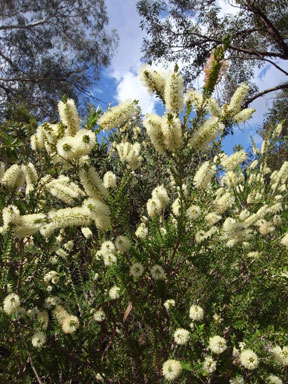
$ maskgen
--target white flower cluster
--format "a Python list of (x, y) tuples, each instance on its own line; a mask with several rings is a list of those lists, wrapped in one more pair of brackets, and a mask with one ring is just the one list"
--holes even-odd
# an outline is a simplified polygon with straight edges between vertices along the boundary
[(167, 191), (163, 185), (158, 185), (152, 192), (152, 198), (148, 200), (147, 205), (147, 209), (148, 215), (152, 218), (159, 216), (161, 214), (162, 210), (166, 208), (170, 201)]
[(109, 109), (102, 115), (98, 121), (98, 123), (103, 130), (105, 131), (110, 130), (114, 128), (117, 128), (124, 124), (128, 119), (132, 117), (136, 110), (136, 106), (135, 102), (129, 99), (127, 99), (121, 103), (116, 106)]
[(150, 94), (156, 93), (156, 95), (160, 97), (163, 101), (164, 97), (165, 79), (165, 73), (162, 72), (158, 70), (154, 69), (150, 66), (146, 64), (143, 64), (139, 69), (138, 74), (139, 78), (146, 87), (148, 90)]
[(62, 328), (63, 332), (69, 334), (69, 333), (73, 333), (78, 329), (80, 324), (79, 320), (77, 316), (71, 315), (60, 305), (57, 305), (53, 311), (53, 313), (59, 324)]
[(28, 165), (19, 165), (15, 164), (11, 166), (5, 171), (4, 163), (1, 162), (1, 183), (11, 190), (16, 190), (23, 187), (26, 180), (26, 195), (33, 191), (36, 184), (38, 180), (38, 175), (36, 169), (32, 163), (28, 163)]
[(180, 119), (174, 114), (166, 114), (162, 117), (154, 114), (147, 114), (143, 123), (143, 124), (146, 129), (147, 133), (151, 140), (153, 145), (159, 154), (163, 154), (169, 150), (173, 151), (181, 147), (183, 143), (181, 123)]
[(215, 175), (216, 171), (216, 167), (209, 162), (210, 161), (205, 161), (200, 167), (197, 171), (194, 177), (193, 182), (196, 188), (200, 189), (204, 189), (208, 188), (210, 182), (213, 176)]
[(117, 261), (116, 253), (118, 252), (123, 253), (127, 252), (130, 249), (131, 245), (129, 238), (125, 236), (120, 235), (122, 236), (118, 236), (115, 240), (115, 244), (111, 241), (106, 241), (102, 243), (100, 250), (96, 252), (96, 258), (99, 259), (99, 258), (103, 258), (104, 264), (105, 266), (109, 266), (115, 264)]
[(212, 141), (216, 139), (219, 134), (222, 133), (225, 127), (223, 123), (220, 122), (218, 117), (214, 116), (209, 119), (205, 121), (203, 125), (194, 132), (189, 142), (190, 147), (197, 150), (202, 151), (203, 151), (207, 150), (208, 146)]
[(132, 144), (128, 142), (124, 142), (119, 144), (116, 146), (121, 163), (125, 163), (125, 161), (132, 170), (136, 170), (140, 166), (143, 159), (142, 158), (140, 154), (141, 147), (140, 143), (136, 142), (137, 143)]

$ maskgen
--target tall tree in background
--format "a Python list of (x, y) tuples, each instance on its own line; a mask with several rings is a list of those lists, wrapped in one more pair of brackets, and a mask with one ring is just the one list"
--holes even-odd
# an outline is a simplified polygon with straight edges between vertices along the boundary
[(264, 121), (263, 126), (258, 132), (264, 140), (270, 138), (273, 131), (278, 124), (282, 125), (281, 131), (278, 137), (276, 138), (275, 143), (267, 155), (267, 160), (268, 166), (272, 169), (276, 169), (281, 164), (288, 159), (288, 90), (286, 88), (277, 94), (277, 95), (270, 110), (268, 112)]
[(5, 0), (0, 3), (0, 113), (4, 111), (9, 103), (28, 103), (38, 118), (53, 116), (58, 98), (66, 94), (75, 99), (81, 94), (89, 95), (89, 87), (99, 76), (99, 71), (102, 66), (107, 66), (119, 39), (115, 31), (108, 32), (104, 29), (108, 22), (104, 0)]
[[(167, 63), (180, 61), (184, 63), (183, 74), (187, 84), (191, 83), (202, 71), (213, 48), (222, 43), (224, 37), (229, 36), (230, 40), (226, 54), (226, 59), (229, 64), (225, 79), (224, 101), (228, 99), (239, 83), (253, 78), (255, 68), (269, 64), (273, 66), (282, 73), (288, 76), (288, 72), (283, 68), (283, 60), (288, 60), (288, 5), (287, 0), (223, 0), (222, 3), (227, 3), (233, 6), (238, 12), (234, 15), (226, 15), (221, 12), (220, 1), (211, 0), (141, 0), (137, 4), (138, 12), (142, 18), (141, 27), (146, 30), (148, 37), (144, 40), (143, 51), (147, 60), (160, 61)], [(274, 91), (288, 88), (288, 78), (287, 81), (277, 84), (272, 88), (259, 92), (255, 84), (251, 88), (251, 94), (244, 106), (248, 106), (254, 99)]]

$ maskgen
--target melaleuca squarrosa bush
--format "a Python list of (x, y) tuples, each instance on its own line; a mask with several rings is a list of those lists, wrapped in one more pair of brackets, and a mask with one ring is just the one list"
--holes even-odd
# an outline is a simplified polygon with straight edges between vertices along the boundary
[[(6, 366), (0, 368), (0, 380), (19, 382), (24, 380), (50, 382), (160, 383), (175, 380), (180, 383), (287, 383), (288, 349), (286, 301), (288, 297), (287, 161), (278, 171), (269, 169), (265, 160), (276, 137), (267, 138), (261, 150), (254, 147), (255, 156), (250, 163), (243, 149), (230, 156), (221, 151), (221, 138), (227, 123), (243, 121), (251, 116), (252, 110), (241, 111), (241, 106), (247, 94), (247, 86), (242, 84), (233, 96), (230, 104), (220, 107), (216, 101), (193, 90), (184, 91), (181, 76), (177, 73), (161, 73), (147, 66), (141, 69), (140, 78), (163, 102), (166, 110), (162, 117), (152, 113), (142, 118), (138, 105), (130, 100), (108, 110), (98, 120), (98, 138), (92, 129), (82, 126), (73, 100), (58, 103), (61, 122), (55, 124), (43, 123), (31, 138), (31, 147), (35, 155), (35, 163), (22, 159), (7, 169), (1, 164), (2, 249), (0, 277), (2, 307), (0, 313), (1, 355)], [(114, 130), (109, 136), (101, 137), (101, 130)]]

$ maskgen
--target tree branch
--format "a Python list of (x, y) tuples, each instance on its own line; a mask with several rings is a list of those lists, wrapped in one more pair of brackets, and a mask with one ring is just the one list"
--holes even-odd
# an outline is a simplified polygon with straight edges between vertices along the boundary
[[(278, 65), (271, 60), (264, 58), (260, 59), (262, 60), (269, 63), (275, 67), (276, 68), (283, 73), (288, 76), (288, 72), (286, 71)], [(242, 60), (259, 60), (259, 58), (254, 58), (252, 57), (248, 59), (246, 57), (238, 56), (231, 56), (226, 59), (227, 60), (239, 59)]]
[[(275, 57), (279, 58), (286, 59), (288, 58), (285, 54), (277, 53), (278, 52), (265, 51), (251, 50), (246, 48), (240, 47), (230, 44), (229, 43), (228, 49), (230, 49), (241, 52), (260, 57), (261, 59), (266, 56), (271, 57)], [(210, 42), (214, 42), (218, 44), (222, 44), (223, 42), (222, 40), (205, 35), (200, 34), (195, 32), (177, 33), (176, 33), (172, 31), (175, 35), (192, 35)], [(184, 49), (189, 49), (190, 47), (189, 46), (185, 47), (183, 46)], [(193, 45), (198, 45), (198, 42)]]
[(267, 31), (273, 39), (277, 44), (284, 55), (284, 58), (288, 59), (288, 47), (281, 35), (277, 29), (264, 13), (260, 9), (256, 7), (252, 4), (250, 0), (247, 0), (247, 10), (251, 11), (261, 22), (264, 26)]
[(50, 18), (45, 18), (43, 19), (38, 21), (34, 23), (19, 25), (20, 24), (10, 25), (4, 25), (0, 26), (0, 30), (18, 29), (28, 29), (33, 28), (39, 25), (45, 24), (49, 19)]
[(272, 88), (267, 89), (262, 91), (247, 99), (243, 105), (244, 108), (247, 108), (249, 104), (258, 98), (266, 94), (279, 90), (284, 89), (288, 89), (288, 83), (284, 83)]

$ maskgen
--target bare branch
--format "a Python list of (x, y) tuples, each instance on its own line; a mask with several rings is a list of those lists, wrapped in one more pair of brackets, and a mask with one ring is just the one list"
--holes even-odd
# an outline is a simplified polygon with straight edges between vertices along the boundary
[(0, 30), (20, 29), (28, 29), (33, 28), (40, 25), (45, 24), (50, 18), (48, 18), (48, 17), (33, 23), (20, 25), (19, 24), (11, 25), (4, 25), (0, 26)]
[(247, 108), (249, 104), (258, 98), (265, 95), (266, 94), (279, 90), (284, 89), (288, 89), (288, 83), (283, 83), (285, 84), (281, 84), (275, 87), (264, 90), (258, 93), (246, 100), (244, 104), (243, 105), (244, 108)]

